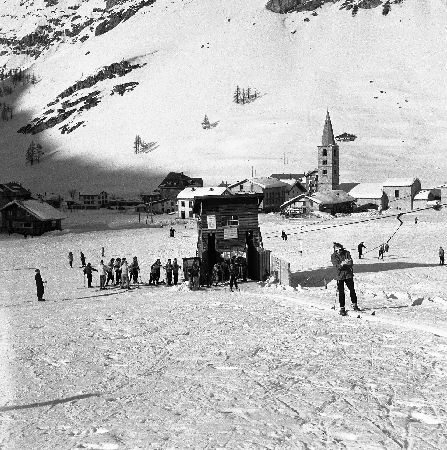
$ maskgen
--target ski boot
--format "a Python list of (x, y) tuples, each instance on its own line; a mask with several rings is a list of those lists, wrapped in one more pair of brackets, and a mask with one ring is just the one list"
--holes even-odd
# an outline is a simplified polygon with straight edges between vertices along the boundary
[(357, 304), (358, 303), (353, 303), (352, 306), (353, 310), (359, 312), (357, 311), (361, 311)]
[(339, 314), (342, 316), (347, 316), (347, 313), (344, 307), (343, 307), (341, 308), (340, 309)]

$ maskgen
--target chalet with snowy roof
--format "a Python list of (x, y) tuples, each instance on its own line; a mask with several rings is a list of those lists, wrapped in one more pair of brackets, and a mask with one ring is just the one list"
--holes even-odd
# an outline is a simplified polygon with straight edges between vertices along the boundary
[(161, 198), (167, 198), (177, 202), (177, 196), (181, 191), (187, 187), (203, 187), (203, 178), (192, 178), (188, 176), (183, 173), (170, 172), (159, 185), (157, 190), (161, 193)]
[(97, 209), (108, 206), (109, 200), (107, 192), (103, 191), (98, 194), (90, 193), (78, 193), (78, 202), (86, 209)]
[(0, 209), (4, 206), (14, 200), (26, 200), (31, 199), (31, 192), (23, 187), (18, 183), (14, 182), (4, 184), (0, 184)]
[[(360, 209), (373, 209), (384, 210), (388, 208), (388, 198), (383, 189), (382, 183), (359, 183), (348, 189), (342, 189), (355, 199), (357, 208)], [(346, 185), (350, 185), (347, 182)], [(343, 187), (343, 183), (342, 185), (339, 187)]]
[(189, 187), (182, 190), (177, 196), (177, 203), (178, 217), (183, 219), (188, 218), (194, 217), (193, 210), (194, 198), (209, 196), (232, 195), (230, 190), (226, 187), (215, 187)]
[(61, 212), (45, 202), (32, 199), (27, 200), (14, 200), (1, 208), (2, 224), (2, 231), (5, 231), (27, 235), (40, 235), (47, 231), (62, 230), (61, 222), (65, 217)]
[(383, 191), (388, 196), (389, 208), (399, 210), (409, 211), (413, 209), (414, 198), (421, 189), (421, 181), (417, 178), (393, 178), (385, 180), (383, 183)]
[(311, 195), (306, 194), (302, 194), (281, 204), (281, 212), (288, 216), (297, 216), (315, 211), (320, 211), (334, 215), (338, 213), (350, 213), (353, 211), (355, 200), (352, 196), (341, 190), (333, 190), (329, 191), (317, 192)]
[(263, 200), (260, 205), (260, 209), (265, 212), (279, 211), (282, 203), (287, 200), (290, 188), (289, 184), (274, 178), (266, 177), (262, 178), (255, 178), (245, 179), (229, 186), (228, 189), (235, 194), (263, 194)]
[(434, 205), (441, 202), (441, 188), (433, 188), (431, 189), (423, 189), (418, 192), (415, 196), (413, 202), (413, 208), (421, 208)]

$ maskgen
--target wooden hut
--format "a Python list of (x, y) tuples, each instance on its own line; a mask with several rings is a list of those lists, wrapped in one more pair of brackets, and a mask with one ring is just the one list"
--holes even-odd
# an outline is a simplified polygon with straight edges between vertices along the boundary
[(61, 221), (65, 218), (61, 212), (47, 203), (37, 200), (31, 199), (21, 201), (15, 200), (7, 204), (1, 209), (2, 221), (2, 230), (14, 233), (18, 233), (26, 235), (40, 235), (48, 231), (61, 230)]
[(210, 274), (215, 263), (223, 258), (227, 259), (233, 256), (242, 256), (246, 258), (249, 279), (261, 279), (266, 269), (260, 266), (258, 254), (263, 252), (258, 250), (262, 245), (262, 239), (258, 219), (258, 208), (263, 198), (262, 194), (237, 194), (239, 195), (211, 196), (194, 198), (193, 212), (198, 218), (198, 235), (197, 254), (202, 260), (202, 267)]

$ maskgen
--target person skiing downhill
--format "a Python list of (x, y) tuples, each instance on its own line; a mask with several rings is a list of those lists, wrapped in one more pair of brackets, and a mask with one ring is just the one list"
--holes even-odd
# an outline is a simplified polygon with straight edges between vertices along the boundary
[(358, 255), (359, 259), (361, 259), (363, 255), (363, 249), (366, 249), (366, 246), (365, 246), (363, 241), (358, 244)]
[(44, 283), (45, 283), (42, 279), (39, 269), (35, 269), (35, 279), (37, 291), (37, 295), (38, 301), (45, 301), (44, 297), (43, 299), (44, 291)]
[(337, 270), (337, 286), (339, 297), (340, 315), (345, 316), (347, 315), (345, 308), (345, 297), (344, 284), (348, 287), (350, 294), (351, 301), (354, 311), (360, 311), (360, 310), (357, 304), (357, 298), (354, 285), (353, 274), (353, 261), (350, 252), (345, 249), (341, 243), (334, 243), (334, 252), (331, 256), (331, 261), (333, 265)]

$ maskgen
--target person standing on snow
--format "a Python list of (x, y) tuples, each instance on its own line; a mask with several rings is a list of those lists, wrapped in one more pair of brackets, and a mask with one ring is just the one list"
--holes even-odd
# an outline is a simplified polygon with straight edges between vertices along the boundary
[(91, 263), (88, 263), (85, 267), (83, 272), (85, 276), (87, 274), (88, 288), (91, 288), (92, 286), (92, 273), (93, 271), (97, 271), (97, 269), (93, 268), (91, 265)]
[(358, 253), (359, 259), (361, 259), (363, 255), (363, 249), (366, 249), (366, 245), (365, 247), (363, 240), (362, 242), (358, 244)]
[(384, 244), (381, 244), (379, 248), (379, 252), (378, 259), (383, 259), (384, 255)]
[(440, 260), (439, 265), (444, 265), (444, 250), (442, 246), (440, 246), (439, 248), (438, 255), (439, 253), (439, 258)]
[(229, 270), (230, 280), (230, 291), (233, 292), (233, 285), (237, 291), (238, 289), (237, 278), (239, 273), (239, 269), (237, 264), (236, 262), (236, 258), (233, 256), (230, 262)]
[(115, 286), (117, 286), (120, 284), (121, 280), (121, 258), (117, 258), (114, 263), (115, 277)]
[(164, 268), (166, 272), (166, 276), (167, 284), (169, 287), (172, 283), (173, 267), (173, 266), (170, 259), (169, 258)]
[(37, 291), (37, 295), (38, 301), (45, 301), (44, 297), (43, 299), (44, 291), (44, 283), (45, 283), (42, 279), (39, 269), (35, 269), (35, 279)]
[(107, 274), (107, 268), (104, 264), (103, 260), (101, 260), (98, 266), (98, 268), (97, 270), (99, 274), (100, 284), (100, 290), (106, 289), (105, 288), (105, 286)]
[(129, 271), (128, 264), (126, 258), (122, 258), (121, 267), (121, 288), (125, 288), (130, 289), (129, 278)]
[(70, 251), (68, 254), (68, 259), (70, 267), (72, 268), (73, 267), (72, 263), (73, 265), (73, 253)]
[(113, 276), (114, 270), (114, 264), (115, 260), (116, 259), (112, 258), (111, 259), (107, 266), (106, 267), (107, 272), (106, 287), (109, 283), (110, 280), (112, 287), (114, 284), (114, 274)]
[(339, 295), (340, 315), (345, 316), (347, 315), (345, 308), (345, 297), (344, 284), (348, 287), (352, 304), (354, 311), (360, 311), (360, 310), (357, 304), (357, 298), (354, 285), (353, 274), (353, 261), (349, 252), (339, 243), (334, 243), (334, 252), (331, 256), (331, 261), (333, 265), (337, 270), (337, 287)]
[(81, 267), (85, 267), (85, 265), (86, 267), (85, 256), (81, 250), (80, 255), (81, 263)]
[(135, 257), (134, 255), (133, 260), (130, 266), (130, 275), (132, 279), (134, 284), (138, 284), (138, 278), (139, 272), (140, 270), (138, 261), (136, 255)]
[(177, 285), (178, 281), (178, 276), (180, 267), (178, 263), (176, 258), (175, 257), (172, 265), (173, 267), (173, 284), (176, 285)]

